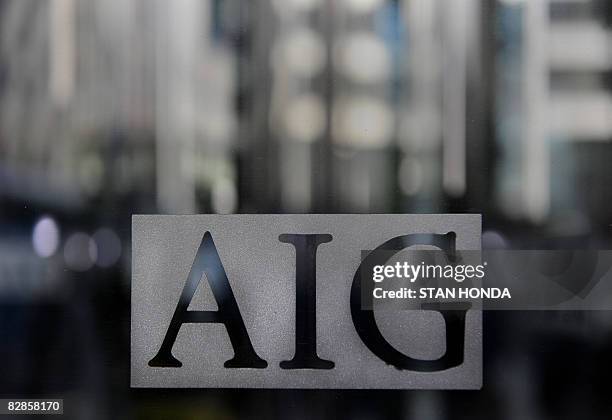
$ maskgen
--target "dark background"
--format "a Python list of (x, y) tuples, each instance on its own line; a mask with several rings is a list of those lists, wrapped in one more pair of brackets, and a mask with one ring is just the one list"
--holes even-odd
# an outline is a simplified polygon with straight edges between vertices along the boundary
[(609, 248), (612, 219), (612, 100), (610, 78), (612, 66), (611, 7), (604, 0), (99, 0), (0, 0), (0, 396), (64, 397), (67, 418), (281, 418), (530, 419), (611, 418), (612, 318), (610, 312), (485, 312), (484, 317), (484, 388), (479, 391), (132, 390), (129, 386), (130, 222), (134, 213), (482, 213), (484, 248), (551, 249)]

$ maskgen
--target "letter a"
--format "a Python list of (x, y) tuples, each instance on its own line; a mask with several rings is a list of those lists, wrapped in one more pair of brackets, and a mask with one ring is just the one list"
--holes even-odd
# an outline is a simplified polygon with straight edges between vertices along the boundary
[[(257, 355), (252, 345), (236, 301), (220, 258), (210, 233), (206, 232), (198, 249), (197, 253), (170, 324), (158, 353), (148, 364), (153, 367), (181, 367), (182, 363), (172, 355), (172, 348), (183, 323), (221, 323), (225, 325), (234, 351), (234, 357), (223, 364), (225, 368), (266, 368), (268, 363)], [(218, 306), (218, 311), (191, 311), (187, 309), (199, 285), (204, 272)]]

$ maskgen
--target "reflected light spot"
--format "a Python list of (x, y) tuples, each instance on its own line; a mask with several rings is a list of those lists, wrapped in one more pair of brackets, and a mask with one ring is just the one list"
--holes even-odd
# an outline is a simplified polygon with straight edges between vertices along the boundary
[(508, 243), (505, 237), (500, 233), (494, 230), (488, 230), (482, 233), (482, 249), (503, 249), (508, 248)]
[(95, 261), (96, 265), (103, 268), (108, 268), (115, 264), (119, 259), (121, 255), (121, 248), (122, 250), (121, 242), (117, 234), (109, 228), (102, 228), (94, 233), (93, 240), (95, 243), (97, 251), (97, 257)]
[(67, 240), (64, 246), (64, 259), (67, 266), (74, 271), (87, 271), (93, 266), (97, 258), (97, 247), (95, 242), (85, 233), (78, 232), (70, 236)]
[(295, 99), (290, 103), (285, 112), (285, 121), (287, 136), (291, 140), (308, 143), (315, 141), (324, 133), (326, 122), (325, 107), (322, 100), (318, 96), (311, 94), (305, 94)]
[(286, 37), (281, 39), (275, 46), (271, 55), (272, 65), (277, 71), (286, 68), (291, 72), (297, 76), (306, 78), (313, 77), (324, 68), (326, 60), (326, 53), (324, 43), (322, 37), (311, 29), (303, 27), (296, 29)]
[(32, 239), (34, 250), (38, 256), (45, 258), (52, 256), (57, 250), (59, 243), (59, 229), (55, 221), (49, 217), (43, 217), (35, 224), (32, 235)]
[(389, 76), (391, 72), (391, 58), (388, 50), (383, 41), (372, 33), (366, 32), (357, 32), (347, 37), (336, 46), (334, 53), (335, 59), (338, 63), (340, 70), (348, 77), (358, 83), (374, 83), (385, 81)]
[(392, 111), (384, 101), (373, 97), (360, 97), (341, 101), (335, 106), (333, 114), (333, 127), (334, 140), (340, 144), (349, 145), (361, 149), (372, 149), (384, 147), (388, 145), (392, 139), (394, 117)]

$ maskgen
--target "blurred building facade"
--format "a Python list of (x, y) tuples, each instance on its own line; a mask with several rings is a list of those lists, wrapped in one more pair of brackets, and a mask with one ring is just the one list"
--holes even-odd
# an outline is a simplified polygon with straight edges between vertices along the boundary
[(68, 209), (111, 195), (139, 197), (141, 209), (169, 212), (381, 212), (484, 211), (501, 219), (540, 226), (569, 217), (579, 223), (604, 222), (607, 208), (593, 201), (606, 192), (605, 183), (592, 196), (580, 194), (580, 183), (591, 177), (606, 178), (592, 167), (596, 157), (605, 155), (609, 139), (609, 8), (604, 1), (467, 1), (462, 4), (440, 0), (254, 1), (142, 1), (3, 1), (2, 6), (2, 39), (1, 154), (5, 195), (44, 201)]

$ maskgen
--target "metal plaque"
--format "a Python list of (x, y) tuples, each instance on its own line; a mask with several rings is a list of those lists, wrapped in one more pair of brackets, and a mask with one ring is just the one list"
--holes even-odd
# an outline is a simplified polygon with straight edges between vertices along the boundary
[(403, 389), (479, 389), (482, 384), (482, 312), (473, 309), (381, 310), (364, 307), (361, 303), (359, 274), (364, 251), (380, 249), (395, 250), (417, 247), (464, 250), (480, 250), (481, 215), (135, 215), (132, 224), (131, 386), (136, 387)]

